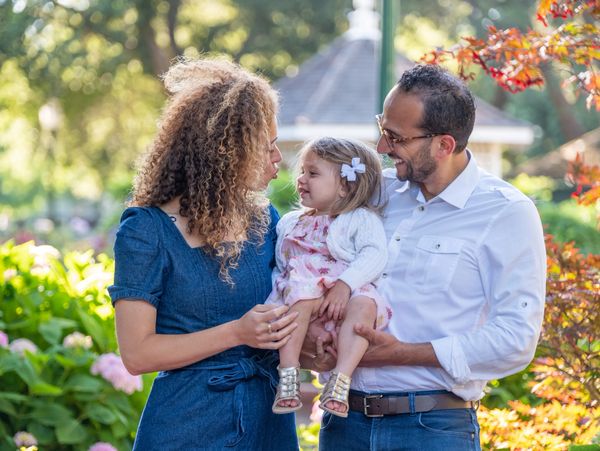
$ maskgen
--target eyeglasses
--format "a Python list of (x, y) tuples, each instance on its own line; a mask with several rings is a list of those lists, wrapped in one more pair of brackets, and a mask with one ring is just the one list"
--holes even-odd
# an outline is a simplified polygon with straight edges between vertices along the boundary
[(442, 133), (432, 133), (424, 135), (411, 137), (401, 137), (393, 135), (388, 131), (383, 128), (381, 122), (383, 115), (381, 114), (375, 115), (381, 136), (385, 137), (387, 143), (390, 148), (392, 148), (396, 145), (406, 145), (411, 141), (417, 139), (421, 139), (430, 138), (443, 135)]

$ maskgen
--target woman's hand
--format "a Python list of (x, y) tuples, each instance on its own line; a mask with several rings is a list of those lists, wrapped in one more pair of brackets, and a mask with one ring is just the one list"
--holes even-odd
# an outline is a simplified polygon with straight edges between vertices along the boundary
[(258, 304), (233, 323), (234, 331), (240, 343), (246, 345), (256, 348), (265, 349), (278, 349), (284, 345), (291, 337), (291, 332), (299, 325), (293, 321), (299, 316), (297, 312), (286, 314), (290, 308), (285, 305), (281, 306)]

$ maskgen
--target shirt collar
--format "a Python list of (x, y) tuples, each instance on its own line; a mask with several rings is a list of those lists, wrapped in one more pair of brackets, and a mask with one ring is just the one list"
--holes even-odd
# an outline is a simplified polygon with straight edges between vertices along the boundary
[[(469, 160), (467, 165), (463, 171), (436, 197), (458, 208), (464, 208), (465, 204), (475, 188), (479, 180), (479, 174), (478, 167), (472, 152), (466, 149)], [(410, 182), (406, 181), (395, 192), (402, 193), (412, 188)], [(417, 195), (418, 201), (425, 203), (425, 199), (420, 190)]]
[(448, 203), (462, 209), (475, 188), (479, 180), (479, 172), (477, 164), (471, 152), (466, 148), (467, 155), (469, 159), (468, 163), (464, 170), (436, 197), (438, 197)]

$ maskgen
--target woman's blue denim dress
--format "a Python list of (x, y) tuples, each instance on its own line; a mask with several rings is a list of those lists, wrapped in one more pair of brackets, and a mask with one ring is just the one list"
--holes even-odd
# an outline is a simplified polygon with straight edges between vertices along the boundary
[[(271, 290), (271, 270), (274, 264), (275, 226), (278, 216), (271, 206), (272, 225), (261, 247), (252, 238), (245, 243), (237, 269), (229, 271), (235, 283), (233, 287), (219, 279), (219, 263), (199, 248), (191, 248), (167, 215), (161, 209), (133, 207), (123, 213), (115, 244), (115, 282), (109, 289), (113, 303), (121, 299), (142, 299), (157, 308), (156, 331), (160, 334), (188, 333), (205, 329), (239, 318), (256, 304), (264, 302)], [(272, 351), (263, 351), (244, 346), (239, 346), (180, 369), (160, 372), (154, 382), (140, 421), (134, 446), (138, 450), (211, 450), (232, 449), (255, 450), (298, 450), (294, 415), (274, 415), (271, 410), (277, 378), (277, 354)]]

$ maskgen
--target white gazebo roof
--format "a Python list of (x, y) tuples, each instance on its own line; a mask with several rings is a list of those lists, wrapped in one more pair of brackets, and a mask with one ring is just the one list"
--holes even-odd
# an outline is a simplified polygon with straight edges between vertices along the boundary
[[(377, 114), (380, 33), (377, 27), (378, 15), (372, 9), (372, 0), (355, 0), (356, 10), (349, 14), (350, 29), (320, 52), (301, 65), (296, 75), (281, 79), (274, 84), (280, 93), (281, 103), (279, 118), (279, 141), (303, 141), (324, 135), (337, 136), (373, 141), (379, 137), (373, 116)], [(470, 143), (492, 143), (502, 145), (528, 145), (534, 140), (533, 128), (529, 123), (515, 119), (481, 99), (475, 98), (477, 111), (474, 131)], [(415, 64), (402, 55), (396, 54), (395, 71), (398, 78), (407, 69)]]

